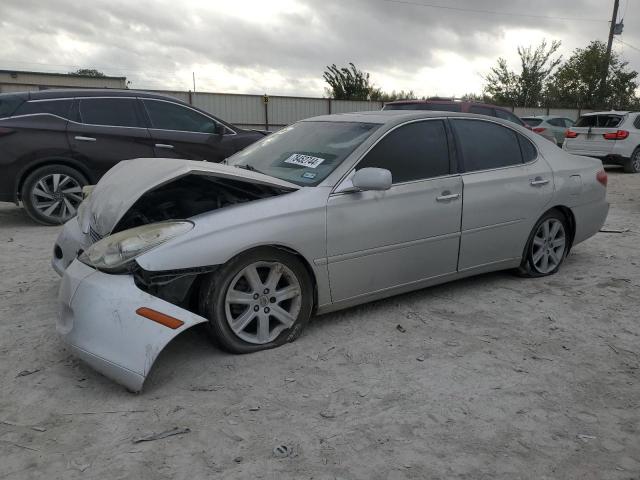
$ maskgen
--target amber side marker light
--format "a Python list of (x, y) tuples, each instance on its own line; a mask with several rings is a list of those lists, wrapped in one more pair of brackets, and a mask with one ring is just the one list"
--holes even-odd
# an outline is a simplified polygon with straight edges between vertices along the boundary
[(176, 329), (182, 326), (184, 322), (175, 318), (152, 309), (145, 307), (141, 307), (136, 310), (137, 314), (172, 329)]

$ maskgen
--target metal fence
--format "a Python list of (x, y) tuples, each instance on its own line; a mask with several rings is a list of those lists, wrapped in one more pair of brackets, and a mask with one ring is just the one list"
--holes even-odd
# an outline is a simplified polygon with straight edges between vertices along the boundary
[(361, 111), (380, 110), (384, 103), (377, 101), (350, 101), (321, 98), (251, 95), (238, 94), (170, 91), (155, 91), (153, 92), (169, 95), (191, 104), (240, 127), (272, 130), (277, 130), (299, 120), (320, 115)]
[[(191, 104), (240, 127), (262, 129), (274, 131), (299, 120), (319, 115), (360, 111), (380, 110), (384, 102), (376, 101), (358, 101), (336, 100), (324, 98), (252, 95), (238, 94), (173, 91), (155, 91), (153, 92), (169, 95)], [(592, 110), (541, 108), (525, 108), (517, 107), (512, 109), (517, 116), (545, 115), (557, 115), (575, 120), (582, 114)]]

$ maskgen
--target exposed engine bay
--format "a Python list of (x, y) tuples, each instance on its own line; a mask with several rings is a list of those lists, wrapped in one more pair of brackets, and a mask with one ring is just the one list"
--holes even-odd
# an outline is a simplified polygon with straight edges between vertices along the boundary
[(270, 197), (289, 192), (281, 188), (218, 177), (194, 174), (189, 174), (153, 189), (142, 195), (118, 222), (112, 233), (147, 224), (172, 219), (183, 219), (231, 205)]

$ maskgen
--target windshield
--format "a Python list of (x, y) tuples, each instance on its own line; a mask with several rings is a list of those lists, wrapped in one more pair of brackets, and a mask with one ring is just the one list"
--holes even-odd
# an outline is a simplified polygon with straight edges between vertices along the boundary
[(228, 159), (227, 164), (249, 169), (303, 186), (315, 186), (323, 180), (352, 152), (380, 126), (378, 123), (304, 121), (296, 123), (266, 137), (262, 140), (249, 146)]

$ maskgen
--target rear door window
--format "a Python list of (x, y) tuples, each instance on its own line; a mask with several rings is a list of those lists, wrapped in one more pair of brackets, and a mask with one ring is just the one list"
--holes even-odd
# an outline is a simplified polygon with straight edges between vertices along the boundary
[[(452, 119), (451, 122), (454, 128), (460, 147), (465, 171), (470, 172), (505, 167), (524, 163), (518, 134), (511, 129), (495, 123), (478, 120), (464, 120)], [(528, 158), (535, 154), (535, 148), (530, 144), (523, 144), (528, 151), (527, 156)]]
[(28, 101), (22, 104), (16, 111), (14, 115), (43, 114), (49, 114), (58, 116), (67, 119), (69, 118), (69, 114), (73, 101), (72, 99), (62, 99), (58, 100), (44, 100)]
[(376, 144), (363, 160), (358, 163), (356, 169), (370, 167), (383, 168), (391, 171), (393, 184), (405, 182), (432, 178), (450, 174), (449, 154), (446, 131), (443, 120), (430, 120), (410, 123), (399, 127), (389, 133)]
[(184, 131), (203, 133), (215, 133), (216, 122), (210, 118), (196, 111), (186, 107), (166, 101), (150, 100), (145, 99), (143, 102), (151, 121), (152, 127), (156, 129)]
[(81, 123), (105, 126), (138, 127), (143, 127), (142, 123), (139, 118), (136, 108), (136, 99), (130, 98), (81, 98), (79, 101), (79, 108)]

